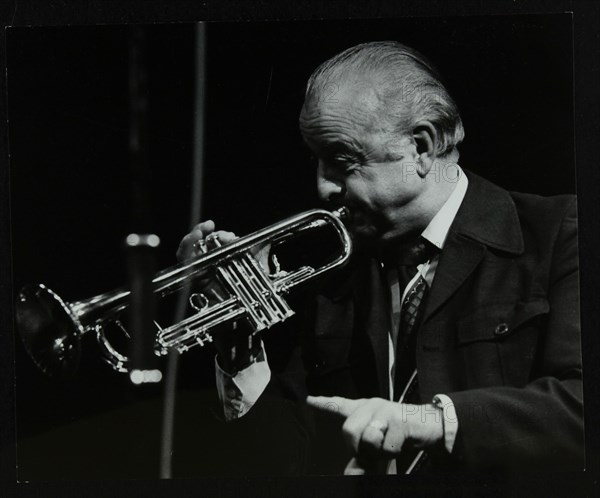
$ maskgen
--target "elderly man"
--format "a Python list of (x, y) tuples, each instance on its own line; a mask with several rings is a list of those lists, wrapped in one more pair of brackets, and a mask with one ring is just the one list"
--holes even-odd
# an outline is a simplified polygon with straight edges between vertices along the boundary
[[(227, 461), (242, 473), (394, 473), (448, 469), (581, 468), (583, 459), (583, 442), (575, 199), (566, 195), (548, 198), (506, 191), (459, 167), (457, 147), (465, 135), (457, 107), (431, 64), (415, 51), (396, 42), (375, 42), (352, 47), (321, 65), (310, 78), (300, 118), (301, 135), (317, 160), (318, 195), (332, 207), (346, 206), (350, 214), (347, 223), (357, 247), (349, 266), (321, 283), (299, 319), (285, 330), (251, 342), (240, 330), (218, 341), (217, 386), (223, 409), (223, 426), (230, 439)], [(211, 221), (200, 224), (181, 243), (179, 257), (189, 254), (195, 242), (216, 230)], [(216, 232), (224, 243), (235, 237), (229, 232)]]

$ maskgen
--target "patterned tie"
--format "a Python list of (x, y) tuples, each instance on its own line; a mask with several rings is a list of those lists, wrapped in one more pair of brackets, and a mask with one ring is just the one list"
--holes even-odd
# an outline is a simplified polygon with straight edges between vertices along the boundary
[(401, 295), (406, 291), (405, 296), (401, 304), (399, 326), (395, 348), (395, 361), (394, 400), (398, 401), (402, 394), (404, 403), (419, 402), (417, 381), (414, 375), (416, 365), (415, 352), (417, 331), (421, 320), (428, 291), (428, 285), (421, 274), (408, 289), (405, 289), (417, 273), (417, 266), (427, 261), (433, 257), (435, 248), (421, 237), (416, 245), (401, 253), (397, 268), (399, 288)]
[(428, 286), (424, 278), (420, 275), (407, 292), (402, 304), (400, 316), (400, 323), (397, 340), (395, 358), (394, 400), (398, 401), (403, 394), (403, 403), (419, 403), (419, 398), (417, 376), (413, 376), (416, 366), (416, 340), (418, 327), (423, 314), (424, 306), (428, 291)]
[[(419, 276), (406, 291), (401, 307), (395, 357), (394, 400), (398, 402), (401, 398), (403, 403), (419, 404), (420, 400), (416, 370), (416, 343), (417, 333), (423, 313), (428, 292), (428, 286), (423, 276)], [(398, 278), (401, 295), (417, 273), (417, 266), (431, 259), (435, 254), (435, 247), (420, 238), (418, 244), (410, 250), (408, 257), (404, 255), (398, 266)], [(397, 473), (404, 473), (410, 468), (419, 451), (410, 449), (403, 451), (396, 461)]]

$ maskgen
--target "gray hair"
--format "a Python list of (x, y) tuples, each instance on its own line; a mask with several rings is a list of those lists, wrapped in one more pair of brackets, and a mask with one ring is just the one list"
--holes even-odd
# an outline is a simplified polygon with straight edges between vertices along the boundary
[(438, 134), (437, 152), (440, 157), (453, 151), (464, 138), (464, 130), (457, 106), (442, 82), (441, 77), (432, 64), (416, 50), (394, 41), (381, 41), (361, 44), (347, 49), (320, 65), (309, 78), (306, 89), (306, 100), (322, 95), (335, 83), (351, 76), (375, 74), (381, 78), (382, 88), (378, 88), (378, 92), (382, 94), (384, 104), (393, 122), (394, 131), (403, 133), (414, 128), (417, 122), (426, 120), (432, 123)]

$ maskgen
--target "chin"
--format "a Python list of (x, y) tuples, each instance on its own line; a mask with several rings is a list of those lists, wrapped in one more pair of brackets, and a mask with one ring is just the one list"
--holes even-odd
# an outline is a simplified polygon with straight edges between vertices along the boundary
[(353, 241), (362, 247), (373, 247), (378, 245), (382, 242), (382, 238), (385, 237), (385, 231), (383, 230), (368, 216), (361, 210), (350, 208), (350, 218), (346, 224)]
[(362, 223), (358, 223), (356, 219), (354, 219), (347, 226), (352, 236), (357, 238), (364, 239), (362, 238), (368, 239), (377, 238), (379, 234), (376, 228), (370, 224)]
[(374, 227), (368, 226), (362, 226), (358, 227), (350, 227), (350, 233), (351, 237), (356, 246), (362, 248), (373, 248), (379, 245), (381, 239), (380, 234)]

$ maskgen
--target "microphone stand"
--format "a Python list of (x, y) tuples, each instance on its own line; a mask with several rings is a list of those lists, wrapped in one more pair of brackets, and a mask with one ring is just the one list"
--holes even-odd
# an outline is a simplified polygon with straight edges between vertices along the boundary
[[(196, 78), (194, 116), (194, 140), (190, 211), (190, 231), (201, 219), (202, 191), (204, 155), (204, 134), (206, 63), (206, 24), (198, 23), (195, 30), (195, 38), (196, 56), (195, 60), (196, 70)], [(160, 478), (172, 478), (172, 462), (176, 389), (178, 362), (178, 355), (177, 351), (171, 351), (168, 356), (165, 380), (165, 392), (164, 397), (160, 473)], [(176, 307), (174, 323), (178, 323), (183, 320), (188, 304), (188, 299), (190, 292), (190, 285), (188, 281), (179, 294)]]

